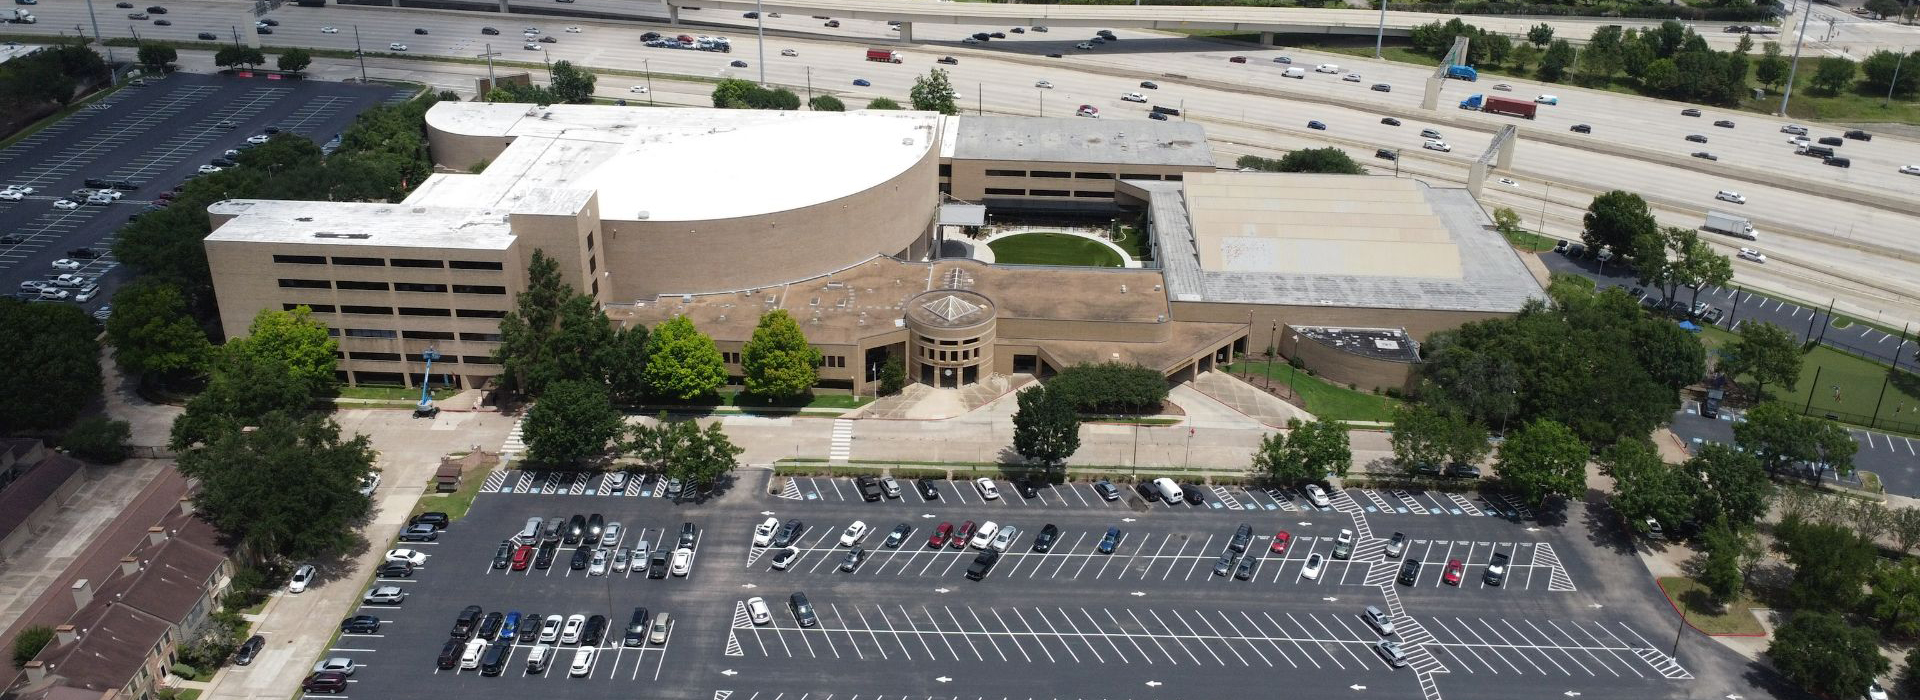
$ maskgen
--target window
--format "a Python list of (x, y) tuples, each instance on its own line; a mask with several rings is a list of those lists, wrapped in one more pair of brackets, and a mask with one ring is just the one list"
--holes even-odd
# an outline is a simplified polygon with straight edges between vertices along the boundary
[(339, 337), (341, 333), (339, 329), (330, 327), (327, 329), (329, 337)]
[(1040, 190), (1036, 189), (1029, 192), (1030, 196), (1061, 197), (1066, 197), (1070, 195), (1069, 191), (1059, 190)]
[(397, 332), (392, 330), (376, 329), (350, 329), (345, 330), (346, 337), (369, 338), (392, 339), (397, 338)]
[(466, 318), (504, 318), (507, 312), (503, 310), (463, 309), (459, 309), (455, 311), (455, 317)]
[(376, 315), (392, 315), (394, 310), (390, 307), (362, 306), (352, 305), (344, 305), (340, 307), (340, 313), (351, 314)]
[(1072, 195), (1077, 198), (1113, 198), (1114, 194), (1111, 192), (1075, 191)]
[(502, 295), (506, 294), (505, 286), (485, 285), (461, 285), (457, 284), (452, 286), (453, 293), (468, 294), (481, 294)]
[(590, 273), (597, 271), (597, 260), (596, 256), (590, 255), (589, 258), (589, 269)]
[(987, 169), (985, 175), (991, 177), (1025, 177), (1028, 172), (1021, 170), (1009, 170)]
[(326, 260), (325, 256), (289, 255), (284, 255), (276, 254), (272, 256), (274, 263), (293, 264), (325, 264)]
[(489, 356), (461, 356), (461, 361), (468, 364), (474, 364), (495, 365), (500, 364)]
[(843, 356), (824, 356), (825, 366), (832, 368), (844, 368), (846, 365), (846, 358)]
[(459, 340), (474, 342), (498, 342), (502, 339), (501, 334), (495, 333), (468, 333), (464, 332), (458, 334)]
[(339, 281), (335, 283), (336, 289), (347, 290), (386, 291), (390, 288), (387, 282), (352, 281)]
[(453, 340), (455, 336), (452, 332), (406, 330), (402, 332), (402, 337), (408, 339), (443, 340)]
[(1063, 171), (1042, 171), (1036, 170), (1030, 172), (1030, 177), (1043, 178), (1053, 178), (1066, 179), (1071, 178), (1071, 173)]
[(597, 297), (599, 289), (599, 284), (597, 279), (595, 279), (590, 286), (590, 296), (595, 296)]
[(729, 352), (723, 351), (722, 354), (723, 358), (723, 362), (730, 364), (740, 364), (742, 361), (742, 357), (741, 353), (735, 352)]
[(325, 289), (331, 288), (331, 283), (325, 280), (289, 279), (278, 279), (278, 285), (283, 288), (302, 288)]
[(399, 353), (379, 352), (349, 352), (349, 358), (355, 360), (388, 361), (398, 361), (402, 358)]
[(939, 340), (938, 343), (944, 346), (955, 346), (960, 344), (960, 341), (954, 340)]
[(990, 195), (1010, 195), (1017, 196), (1026, 194), (1026, 191), (1022, 189), (998, 188), (985, 188), (985, 194)]
[(586, 238), (586, 250), (591, 253), (594, 249), (594, 232), (590, 231)]
[(1114, 179), (1114, 175), (1110, 173), (1099, 173), (1077, 172), (1074, 174), (1076, 179), (1105, 179), (1109, 180)]
[(424, 268), (433, 268), (437, 269), (445, 266), (443, 261), (436, 260), (395, 258), (390, 260), (391, 265), (397, 267)]
[(393, 287), (394, 291), (407, 292), (445, 292), (449, 289), (446, 284), (394, 282)]
[(336, 256), (332, 258), (333, 264), (338, 265), (369, 266), (386, 266), (386, 261), (382, 258), (352, 257), (344, 257)]
[(283, 310), (291, 311), (303, 306), (308, 308), (315, 313), (335, 313), (335, 308), (333, 305), (315, 304), (283, 303)]
[(938, 177), (951, 177), (951, 164), (942, 164), (938, 166)]
[(1183, 180), (1183, 175), (1178, 173), (1164, 175), (1162, 179), (1169, 181), (1179, 181)]
[(451, 310), (447, 309), (437, 308), (407, 307), (399, 307), (399, 315), (416, 316), (443, 317), (447, 317), (451, 315)]
[(1148, 180), (1159, 180), (1160, 176), (1156, 174), (1132, 173), (1127, 174), (1123, 174), (1119, 177), (1123, 179)]
[[(404, 356), (408, 361), (425, 363), (427, 360), (423, 354), (415, 353), (409, 353)], [(442, 355), (433, 362), (440, 363), (456, 363), (459, 361), (458, 356), (452, 355)]]
[(449, 262), (449, 267), (453, 269), (480, 270), (492, 270), (496, 271), (503, 270), (503, 264), (499, 262), (454, 260)]

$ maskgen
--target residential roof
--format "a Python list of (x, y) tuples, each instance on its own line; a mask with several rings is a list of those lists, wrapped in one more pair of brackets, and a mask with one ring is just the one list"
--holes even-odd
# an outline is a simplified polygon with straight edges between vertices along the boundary
[(1185, 122), (1093, 119), (1074, 117), (1050, 118), (963, 116), (951, 118), (959, 122), (951, 157), (957, 159), (1193, 166), (1212, 167), (1214, 163), (1204, 130), (1197, 124)]
[(56, 675), (65, 686), (97, 691), (117, 690), (126, 686), (142, 666), (155, 645), (169, 633), (171, 627), (168, 622), (129, 606), (110, 602), (99, 605), (91, 605), (71, 622), (80, 636), (73, 642), (61, 646), (57, 639), (36, 657), (47, 668), (50, 680)]
[(66, 455), (55, 453), (25, 469), (24, 473), (0, 490), (0, 537), (5, 537), (23, 524), (29, 515), (86, 466), (82, 462)]

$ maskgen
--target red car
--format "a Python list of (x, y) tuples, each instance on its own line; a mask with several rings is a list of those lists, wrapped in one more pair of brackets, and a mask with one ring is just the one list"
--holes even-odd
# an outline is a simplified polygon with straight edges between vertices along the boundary
[(927, 546), (931, 548), (939, 548), (946, 544), (952, 532), (952, 524), (949, 522), (941, 522), (931, 535), (928, 540)]
[(968, 541), (972, 538), (974, 531), (976, 525), (974, 521), (969, 520), (963, 522), (959, 528), (953, 534), (950, 544), (955, 549), (965, 549)]
[(347, 685), (347, 677), (343, 672), (324, 671), (311, 674), (302, 683), (303, 692), (312, 693), (320, 693), (331, 694), (345, 692)]
[(1444, 573), (1443, 579), (1448, 585), (1458, 586), (1461, 581), (1464, 569), (1464, 566), (1460, 560), (1456, 559), (1450, 559)]
[(1285, 531), (1280, 531), (1275, 536), (1270, 548), (1270, 552), (1274, 554), (1284, 554), (1287, 550), (1290, 544), (1291, 537), (1289, 533)]
[(521, 545), (514, 552), (511, 562), (511, 569), (514, 571), (522, 571), (526, 570), (533, 560), (535, 553), (535, 549), (531, 546), (525, 545)]

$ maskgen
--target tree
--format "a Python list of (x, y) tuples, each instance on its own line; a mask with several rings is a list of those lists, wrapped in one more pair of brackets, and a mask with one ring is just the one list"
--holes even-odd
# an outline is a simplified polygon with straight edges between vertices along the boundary
[(846, 111), (846, 107), (843, 101), (832, 95), (823, 95), (812, 97), (808, 102), (809, 107), (814, 111), (819, 111), (842, 112)]
[(1723, 285), (1732, 279), (1731, 260), (1700, 239), (1698, 230), (1667, 227), (1667, 232), (1672, 244), (1673, 255), (1670, 263), (1678, 281), (1690, 286), (1692, 290), (1692, 302), (1697, 302), (1700, 290), (1705, 287)]
[(1266, 435), (1253, 456), (1253, 469), (1280, 483), (1295, 484), (1321, 480), (1329, 475), (1345, 477), (1351, 467), (1352, 458), (1346, 425), (1340, 422), (1319, 420), (1304, 423), (1297, 420), (1289, 421), (1288, 431)]
[(1365, 170), (1342, 150), (1336, 147), (1294, 149), (1278, 160), (1248, 155), (1240, 157), (1236, 163), (1239, 167), (1268, 172), (1299, 172), (1341, 174), (1364, 174)]
[(1543, 505), (1549, 497), (1572, 495), (1584, 486), (1587, 448), (1571, 430), (1558, 422), (1543, 419), (1531, 422), (1504, 441), (1499, 449), (1497, 468), (1502, 482), (1509, 484), (1525, 501)]
[(648, 328), (637, 324), (616, 329), (610, 347), (604, 349), (603, 356), (607, 363), (605, 379), (611, 399), (617, 403), (629, 405), (641, 403), (646, 395), (645, 369), (648, 357), (647, 345), (649, 338)]
[(1920, 633), (1920, 560), (1904, 557), (1896, 561), (1882, 564), (1873, 574), (1871, 589), (1866, 601), (1871, 616), (1893, 633), (1907, 638)]
[(1402, 406), (1395, 420), (1390, 442), (1397, 462), (1406, 476), (1411, 477), (1418, 475), (1422, 467), (1437, 468), (1449, 463), (1473, 464), (1482, 460), (1491, 449), (1485, 428), (1458, 414), (1419, 403), (1409, 403)]
[(1741, 34), (1736, 45), (1734, 52), (1742, 55), (1750, 53), (1754, 44), (1750, 34)]
[(721, 80), (714, 89), (711, 96), (713, 106), (717, 108), (734, 109), (741, 109), (748, 108), (750, 95), (760, 87), (750, 81), (730, 78)]
[(1513, 47), (1509, 54), (1510, 62), (1516, 72), (1524, 72), (1528, 66), (1536, 62), (1541, 56), (1541, 50), (1531, 43), (1522, 43)]
[(784, 309), (776, 309), (762, 315), (751, 337), (744, 346), (742, 354), (743, 382), (746, 393), (772, 400), (805, 396), (818, 380), (817, 368), (822, 361), (822, 354), (810, 345), (798, 324)]
[(1620, 48), (1621, 69), (1633, 78), (1643, 78), (1647, 70), (1657, 58), (1653, 47), (1638, 35), (1637, 30), (1629, 30), (1623, 39)]
[(137, 53), (138, 62), (149, 72), (163, 72), (169, 69), (172, 63), (178, 60), (177, 51), (171, 46), (163, 44), (143, 42), (139, 46)]
[(1703, 446), (1681, 468), (1693, 490), (1693, 517), (1696, 522), (1707, 524), (1721, 523), (1735, 531), (1742, 531), (1756, 526), (1760, 518), (1765, 515), (1772, 492), (1772, 484), (1751, 455), (1724, 444), (1712, 443)]
[(600, 384), (573, 380), (561, 380), (552, 383), (528, 412), (523, 429), (528, 447), (528, 461), (555, 467), (567, 467), (603, 453), (622, 430), (621, 414), (611, 403), (604, 387)]
[(503, 366), (502, 380), (506, 387), (535, 397), (554, 373), (549, 364), (549, 346), (559, 321), (559, 311), (563, 300), (574, 295), (573, 289), (561, 281), (557, 262), (546, 256), (542, 250), (535, 248), (528, 266), (526, 288), (515, 296), (515, 310), (508, 312), (499, 324), (501, 340), (493, 358)]
[(1165, 377), (1159, 372), (1136, 364), (1112, 362), (1098, 364), (1081, 363), (1066, 368), (1048, 382), (1050, 391), (1057, 394), (1079, 413), (1131, 414), (1159, 412), (1169, 392)]
[(596, 77), (590, 72), (566, 60), (559, 60), (551, 65), (549, 73), (549, 90), (557, 100), (569, 103), (584, 103), (591, 102), (596, 83)]
[(678, 474), (686, 483), (702, 486), (711, 486), (723, 475), (737, 467), (736, 457), (745, 450), (733, 445), (717, 421), (690, 436), (687, 446), (679, 452), (674, 463), (678, 466)]
[(1890, 510), (1888, 518), (1888, 533), (1898, 546), (1901, 552), (1911, 552), (1916, 545), (1920, 545), (1920, 508), (1905, 507)]
[(1552, 26), (1544, 23), (1531, 26), (1526, 35), (1529, 42), (1536, 47), (1545, 47), (1553, 40), (1554, 30)]
[(78, 421), (60, 440), (60, 446), (75, 455), (88, 461), (103, 464), (114, 464), (124, 460), (131, 454), (127, 442), (130, 437), (130, 424), (125, 421), (113, 420), (104, 416), (91, 416)]
[(644, 375), (649, 394), (653, 396), (681, 400), (690, 400), (711, 394), (725, 384), (727, 375), (722, 358), (712, 339), (697, 330), (691, 320), (684, 316), (677, 316), (654, 328), (647, 342), (647, 363)]
[(1622, 45), (1623, 29), (1617, 25), (1602, 25), (1594, 30), (1587, 45), (1579, 52), (1578, 61), (1585, 77), (1591, 81), (1607, 81), (1622, 68)]
[(1662, 461), (1655, 446), (1643, 438), (1616, 442), (1601, 453), (1598, 460), (1602, 472), (1611, 477), (1615, 484), (1610, 504), (1635, 531), (1644, 533), (1648, 529), (1645, 521), (1649, 518), (1670, 527), (1677, 527), (1693, 514), (1693, 493), (1683, 471)]
[(264, 53), (258, 49), (244, 46), (224, 46), (215, 53), (215, 65), (222, 68), (244, 65), (250, 68), (256, 67), (266, 62)]
[(1877, 564), (1877, 550), (1873, 543), (1843, 525), (1807, 522), (1797, 516), (1784, 517), (1774, 528), (1775, 546), (1793, 565), (1794, 575), (1786, 598), (1801, 610), (1838, 611), (1850, 610), (1862, 596), (1862, 588)]
[(375, 452), (364, 434), (343, 442), (338, 425), (326, 417), (314, 415), (296, 416), (276, 411), (258, 417), (252, 430), (231, 430), (212, 435), (207, 443), (184, 451), (178, 458), (178, 471), (201, 484), (195, 501), (205, 519), (222, 532), (242, 542), (258, 558), (306, 559), (348, 551), (358, 539), (357, 529), (371, 512), (371, 501), (358, 490), (364, 478), (371, 473)]
[(906, 386), (906, 379), (904, 361), (901, 357), (890, 353), (881, 365), (878, 377), (879, 387), (879, 393), (887, 395), (897, 394)]
[(1789, 71), (1788, 61), (1782, 54), (1782, 49), (1778, 43), (1770, 41), (1762, 44), (1762, 56), (1754, 66), (1754, 76), (1763, 86), (1776, 87), (1782, 84), (1785, 80)]
[(1017, 410), (1013, 417), (1013, 448), (1026, 460), (1039, 462), (1049, 470), (1064, 463), (1080, 446), (1078, 415), (1066, 397), (1046, 386), (1038, 386), (1020, 392), (1017, 398)]
[(1638, 237), (1657, 232), (1659, 228), (1646, 202), (1637, 194), (1621, 190), (1613, 190), (1595, 197), (1591, 202), (1583, 219), (1582, 239), (1587, 246), (1596, 250), (1604, 246), (1610, 246), (1616, 251), (1629, 251)]
[(1759, 464), (1768, 471), (1777, 471), (1797, 463), (1823, 465), (1809, 475), (1819, 479), (1828, 467), (1840, 474), (1850, 474), (1853, 468), (1852, 459), (1859, 446), (1846, 429), (1833, 421), (1818, 417), (1804, 416), (1784, 403), (1769, 401), (1749, 409), (1744, 420), (1734, 424), (1735, 444), (1755, 457)]
[(1897, 0), (1868, 0), (1864, 5), (1864, 9), (1884, 19), (1901, 14), (1902, 10), (1902, 3)]
[(84, 311), (73, 305), (32, 304), (0, 298), (0, 338), (0, 357), (7, 358), (0, 371), (0, 434), (24, 430), (54, 429), (66, 425), (101, 395), (102, 385), (96, 327)]
[(1717, 604), (1723, 605), (1737, 598), (1743, 583), (1741, 571), (1741, 557), (1744, 550), (1740, 538), (1740, 534), (1724, 523), (1716, 523), (1705, 532), (1702, 541), (1702, 548), (1705, 556), (1698, 577), (1701, 583), (1705, 585)]
[(253, 356), (255, 362), (276, 364), (291, 379), (306, 387), (310, 395), (316, 397), (330, 396), (338, 381), (336, 376), (338, 343), (330, 334), (325, 324), (314, 318), (309, 307), (299, 306), (291, 311), (264, 309), (257, 314), (249, 327), (247, 336), (229, 341), (224, 349), (227, 353)]
[(1799, 341), (1792, 332), (1772, 323), (1747, 321), (1739, 326), (1737, 339), (1722, 350), (1721, 368), (1729, 377), (1750, 376), (1754, 381), (1753, 396), (1765, 398), (1764, 387), (1769, 384), (1791, 387), (1797, 384), (1803, 361), (1803, 352)]
[(44, 648), (53, 641), (55, 634), (53, 628), (43, 625), (36, 625), (24, 629), (15, 637), (12, 652), (13, 663), (15, 667), (23, 667), (35, 657)]
[(1563, 39), (1553, 40), (1539, 61), (1538, 74), (1541, 79), (1551, 82), (1558, 82), (1564, 77), (1567, 70), (1575, 61), (1575, 51), (1569, 42)]
[(311, 54), (305, 49), (296, 47), (288, 49), (277, 57), (277, 66), (279, 70), (287, 72), (302, 72), (311, 64), (312, 59)]
[(1862, 62), (1863, 86), (1878, 94), (1885, 94), (1892, 86), (1892, 93), (1897, 96), (1911, 95), (1920, 90), (1920, 50), (1906, 55), (1879, 49)]
[(869, 101), (866, 109), (873, 110), (899, 110), (904, 109), (897, 102), (889, 98), (883, 97), (876, 97)]
[(308, 411), (314, 398), (312, 387), (291, 375), (280, 360), (267, 354), (235, 352), (225, 346), (216, 351), (206, 387), (188, 401), (183, 414), (176, 418), (171, 429), (170, 446), (177, 451), (191, 449), (195, 444), (209, 443), (218, 437), (257, 424), (261, 417), (271, 413), (298, 415)]
[(1511, 208), (1507, 207), (1500, 207), (1495, 210), (1493, 216), (1497, 228), (1505, 235), (1522, 231), (1522, 221), (1520, 215)]
[(1830, 56), (1820, 58), (1811, 81), (1812, 87), (1832, 95), (1837, 94), (1853, 81), (1858, 67), (1851, 59)]
[(1775, 638), (1766, 653), (1784, 677), (1809, 692), (1828, 697), (1850, 697), (1857, 694), (1890, 668), (1890, 662), (1879, 653), (1878, 639), (1873, 631), (1849, 625), (1839, 614), (1799, 611), (1775, 631)]
[(115, 349), (115, 362), (125, 371), (145, 378), (172, 379), (204, 371), (213, 351), (205, 334), (191, 315), (186, 299), (176, 285), (151, 279), (136, 279), (117, 291), (112, 299), (116, 312), (107, 319), (106, 336)]
[(938, 112), (947, 115), (954, 115), (959, 111), (955, 101), (955, 93), (950, 83), (947, 72), (943, 69), (935, 68), (925, 75), (916, 78), (914, 84), (909, 92), (910, 101), (914, 110)]

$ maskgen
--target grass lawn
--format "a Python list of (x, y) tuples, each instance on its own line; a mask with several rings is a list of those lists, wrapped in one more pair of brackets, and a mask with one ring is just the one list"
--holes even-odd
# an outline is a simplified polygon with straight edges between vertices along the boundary
[(1558, 239), (1522, 230), (1505, 232), (1506, 238), (1515, 248), (1525, 252), (1544, 252), (1553, 250), (1557, 243)]
[[(1391, 422), (1400, 400), (1346, 388), (1300, 371), (1296, 371), (1284, 362), (1277, 361), (1271, 364), (1271, 376), (1276, 386), (1290, 381), (1305, 403), (1306, 410), (1322, 419), (1352, 421)], [(1244, 364), (1228, 365), (1222, 369), (1228, 373), (1239, 374), (1244, 370), (1249, 377), (1255, 380), (1268, 370), (1268, 364), (1260, 361), (1250, 361)]]
[(769, 403), (747, 395), (738, 387), (729, 387), (722, 392), (723, 404), (745, 409), (762, 408), (856, 408), (871, 402), (875, 399), (870, 396), (856, 396), (840, 393), (817, 393), (809, 395), (804, 401), (792, 401)]
[(1764, 633), (1764, 629), (1750, 611), (1754, 604), (1753, 599), (1743, 593), (1739, 598), (1718, 610), (1712, 603), (1706, 589), (1702, 584), (1685, 577), (1661, 577), (1658, 582), (1676, 607), (1683, 611), (1686, 620), (1694, 627), (1708, 634), (1723, 635), (1759, 635)]
[[(1872, 415), (1879, 420), (1904, 424), (1904, 427), (1882, 425), (1906, 432), (1915, 432), (1920, 426), (1920, 377), (1904, 371), (1895, 374), (1892, 382), (1887, 382), (1888, 366), (1824, 346), (1819, 346), (1806, 354), (1798, 384), (1794, 388), (1768, 387), (1770, 394), (1797, 407), (1806, 407), (1810, 392), (1812, 400), (1809, 411), (1817, 415), (1830, 411), (1849, 423), (1868, 424)], [(1884, 401), (1880, 396), (1883, 384), (1886, 388)]]
[(1149, 250), (1149, 242), (1146, 235), (1137, 227), (1129, 225), (1123, 225), (1118, 239), (1113, 241), (1136, 260), (1144, 261), (1152, 259)]
[[(404, 401), (417, 401), (420, 395), (420, 389), (386, 385), (372, 385), (346, 386), (338, 386), (339, 396), (343, 398)], [(456, 394), (461, 390), (449, 387), (436, 387), (432, 392), (432, 397), (436, 400), (443, 400)]]
[(460, 520), (468, 511), (486, 479), (486, 474), (482, 472), (463, 475), (460, 489), (452, 493), (433, 493), (431, 484), (428, 488), (430, 492), (419, 499), (410, 516), (425, 512), (436, 511), (447, 513), (450, 520)]
[(1102, 243), (1081, 237), (1057, 233), (1036, 232), (1013, 235), (995, 240), (988, 244), (998, 263), (1017, 264), (1122, 267), (1123, 262), (1118, 254)]

